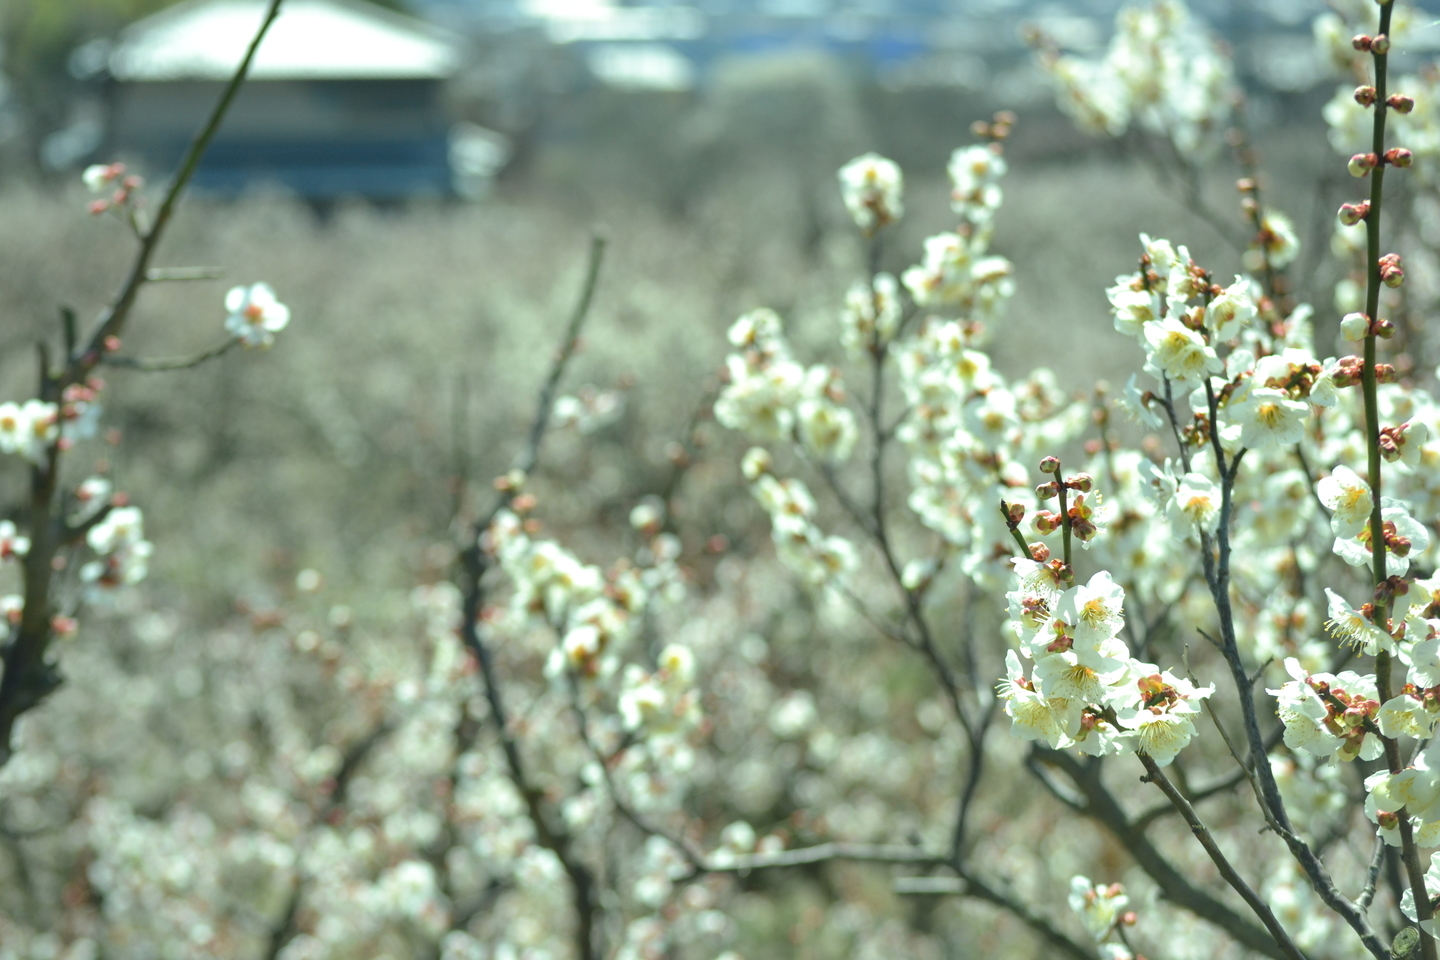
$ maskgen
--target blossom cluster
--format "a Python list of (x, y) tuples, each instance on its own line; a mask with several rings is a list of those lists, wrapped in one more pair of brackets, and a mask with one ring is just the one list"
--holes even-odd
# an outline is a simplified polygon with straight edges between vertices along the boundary
[[(1151, 757), (1163, 767), (1197, 734), (1191, 718), (1200, 712), (1200, 702), (1214, 693), (1213, 685), (1202, 687), (1132, 657), (1120, 633), (1124, 624), (1124, 591), (1102, 570), (1087, 583), (1064, 590), (1063, 563), (1016, 560), (1021, 586), (1007, 595), (1021, 657), (1012, 648), (1006, 654), (1007, 678), (999, 685), (1014, 736), (1045, 741), (1054, 749), (1074, 748), (1096, 757), (1131, 749)], [(1021, 656), (1034, 662), (1027, 678)]]
[(1060, 106), (1082, 129), (1114, 137), (1123, 134), (1132, 124), (1169, 140), (1182, 156), (1199, 161), (1213, 154), (1220, 145), (1220, 135), (1228, 124), (1234, 97), (1233, 64), (1180, 0), (1162, 0), (1149, 6), (1124, 8), (1116, 19), (1117, 30), (1105, 55), (1097, 61), (1046, 50), (1042, 60), (1055, 82)]

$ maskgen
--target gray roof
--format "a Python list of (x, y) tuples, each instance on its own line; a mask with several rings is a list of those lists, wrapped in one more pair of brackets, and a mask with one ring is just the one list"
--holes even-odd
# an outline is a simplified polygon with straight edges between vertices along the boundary
[[(440, 78), (452, 75), (460, 67), (462, 39), (427, 23), (357, 0), (285, 0), (279, 15), (258, 50), (249, 75), (256, 79), (373, 79)], [(268, 0), (193, 0), (134, 23), (122, 32), (110, 55), (111, 74), (121, 81), (218, 80), (232, 76), (260, 25)]]

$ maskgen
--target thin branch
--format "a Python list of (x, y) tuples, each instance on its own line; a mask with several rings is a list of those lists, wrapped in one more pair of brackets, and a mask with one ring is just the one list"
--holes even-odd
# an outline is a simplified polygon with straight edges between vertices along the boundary
[[(1166, 858), (1143, 831), (1137, 828), (1119, 802), (1104, 784), (1101, 775), (1103, 764), (1097, 760), (1085, 763), (1068, 753), (1037, 746), (1031, 749), (1037, 761), (1057, 768), (1065, 773), (1084, 802), (1081, 812), (1104, 826), (1157, 885), (1163, 897), (1223, 930), (1244, 947), (1280, 960), (1289, 959), (1268, 931), (1197, 885)], [(1042, 780), (1048, 788), (1050, 781)]]
[(838, 860), (895, 864), (944, 865), (949, 861), (946, 854), (911, 846), (833, 842), (774, 852), (737, 855), (718, 860), (712, 856), (703, 863), (703, 873), (735, 873), (742, 874), (762, 869), (802, 866)]
[(82, 352), (70, 354), (63, 386), (82, 380), (103, 354), (106, 338), (120, 335), (133, 307), (140, 289), (150, 277), (149, 264), (164, 234), (182, 195), (210, 144), (218, 132), (228, 110), (243, 84), (260, 45), (280, 11), (282, 0), (270, 0), (269, 7), (239, 66), (225, 88), (205, 124), (190, 144), (162, 201), (152, 225), (143, 233), (139, 251), (120, 293), (110, 308), (103, 313)]
[(1305, 960), (1304, 956), (1294, 944), (1267, 904), (1239, 874), (1230, 863), (1190, 803), (1168, 778), (1156, 761), (1148, 755), (1137, 754), (1147, 772), (1146, 780), (1157, 785), (1180, 813), (1225, 880), (1242, 898), (1270, 932), (1286, 957), (1296, 960)]
[[(475, 522), (467, 536), (467, 545), (460, 555), (460, 576), (463, 593), (461, 639), (478, 664), (487, 704), (500, 742), (510, 780), (524, 802), (539, 844), (554, 853), (569, 878), (576, 921), (576, 944), (580, 960), (596, 960), (604, 954), (597, 946), (598, 893), (593, 872), (575, 855), (573, 840), (562, 822), (551, 818), (542, 792), (531, 780), (505, 705), (492, 650), (483, 635), (480, 620), (485, 594), (483, 582), (490, 560), (482, 548), (481, 537), (513, 494), (503, 490), (487, 514)], [(536, 412), (524, 447), (515, 467), (527, 473), (534, 468), (551, 414), (559, 383), (576, 348), (594, 296), (606, 241), (598, 234), (593, 236), (584, 284), (538, 398)]]
[[(60, 542), (53, 516), (59, 491), (59, 442), (49, 446), (43, 463), (32, 467), (28, 513), (31, 547), (24, 566), (24, 606), (21, 623), (12, 643), (4, 651), (4, 674), (0, 681), (0, 768), (10, 760), (12, 732), (18, 718), (43, 700), (61, 684), (58, 670), (45, 659), (52, 636), (53, 605), (51, 595), (53, 561)], [(103, 312), (84, 347), (77, 345), (73, 321), (62, 312), (62, 326), (68, 350), (64, 370), (52, 374), (47, 351), (41, 351), (40, 399), (58, 404), (67, 386), (83, 382), (103, 356), (110, 337), (120, 335), (149, 272), (149, 264), (183, 192), (246, 77), (254, 56), (280, 9), (282, 0), (272, 0), (245, 54), (202, 129), (191, 142), (177, 174), (166, 193), (153, 226), (145, 233), (121, 291), (109, 308)]]
[(1357, 908), (1367, 912), (1377, 892), (1378, 879), (1385, 859), (1387, 845), (1383, 838), (1377, 838), (1374, 851), (1367, 872), (1365, 887), (1356, 902)]
[(578, 345), (581, 331), (589, 313), (597, 286), (607, 240), (601, 233), (597, 232), (592, 235), (585, 280), (562, 339), (562, 344), (541, 390), (527, 445), (515, 467), (528, 474), (536, 464), (545, 432), (548, 426), (559, 382)]
[(241, 337), (231, 337), (222, 343), (199, 353), (185, 357), (167, 358), (136, 358), (113, 355), (104, 355), (100, 362), (106, 365), (148, 372), (160, 372), (194, 368), (223, 355), (242, 343)]
[(222, 267), (180, 267), (178, 268), (150, 268), (146, 274), (146, 281), (151, 282), (183, 282), (222, 279), (225, 273)]

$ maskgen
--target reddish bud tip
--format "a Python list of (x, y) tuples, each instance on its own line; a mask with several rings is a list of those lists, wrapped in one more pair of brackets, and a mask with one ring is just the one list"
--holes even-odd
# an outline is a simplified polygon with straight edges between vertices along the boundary
[(1391, 94), (1386, 101), (1388, 107), (1402, 114), (1408, 114), (1413, 110), (1415, 103), (1414, 98), (1401, 94)]
[(1389, 149), (1384, 155), (1384, 161), (1398, 168), (1406, 168), (1411, 166), (1413, 162), (1413, 154), (1411, 150), (1401, 147)]
[(1363, 85), (1356, 88), (1353, 95), (1355, 101), (1362, 106), (1369, 107), (1375, 103), (1377, 98), (1377, 92), (1375, 87), (1370, 85)]
[(1353, 36), (1351, 43), (1354, 50), (1368, 52), (1371, 48), (1373, 42), (1371, 37), (1364, 34)]

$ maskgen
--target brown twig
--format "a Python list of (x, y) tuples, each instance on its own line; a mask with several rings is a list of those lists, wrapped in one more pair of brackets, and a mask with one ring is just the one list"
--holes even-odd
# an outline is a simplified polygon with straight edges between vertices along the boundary
[[(491, 719), (496, 729), (509, 778), (524, 802), (539, 844), (555, 854), (570, 881), (576, 928), (576, 946), (580, 960), (597, 960), (605, 953), (597, 943), (600, 905), (593, 871), (577, 856), (572, 838), (562, 822), (548, 811), (544, 796), (530, 778), (520, 745), (510, 722), (493, 653), (483, 634), (480, 619), (485, 597), (484, 578), (490, 563), (481, 543), (482, 536), (502, 509), (510, 502), (512, 491), (502, 491), (491, 509), (472, 526), (459, 560), (462, 591), (461, 640), (476, 658)], [(576, 348), (596, 290), (605, 244), (603, 236), (593, 236), (587, 269), (582, 289), (538, 398), (536, 412), (524, 446), (515, 467), (526, 474), (534, 468), (551, 415), (559, 383)]]
[(1169, 779), (1154, 759), (1144, 754), (1137, 754), (1147, 772), (1146, 780), (1158, 786), (1185, 820), (1194, 835), (1226, 881), (1242, 898), (1261, 921), (1279, 946), (1283, 954), (1291, 960), (1306, 960), (1275, 917), (1268, 905), (1238, 873), (1230, 863), (1191, 804)]

